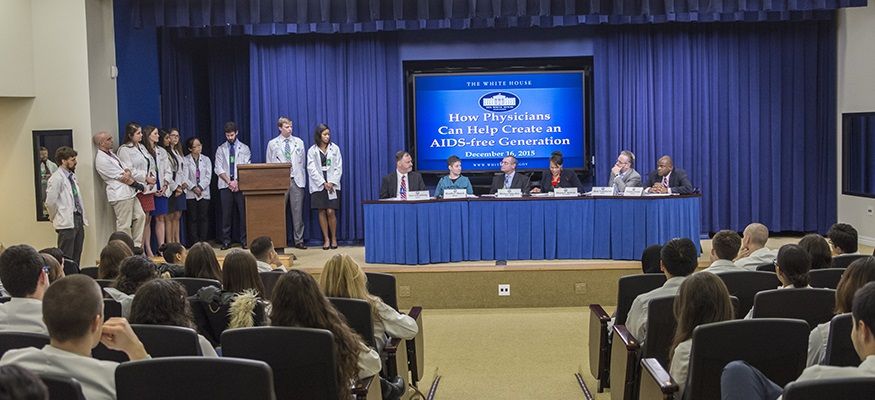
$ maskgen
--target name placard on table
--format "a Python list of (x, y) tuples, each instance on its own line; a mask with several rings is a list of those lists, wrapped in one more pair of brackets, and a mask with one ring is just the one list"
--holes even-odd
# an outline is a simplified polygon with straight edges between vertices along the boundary
[(498, 189), (496, 196), (498, 198), (522, 198), (522, 190), (518, 188), (514, 188), (512, 189)]
[(554, 197), (575, 197), (579, 196), (578, 188), (574, 187), (566, 188), (558, 187), (554, 189)]
[(408, 200), (426, 200), (430, 199), (430, 195), (428, 191), (424, 190), (425, 191), (412, 191), (408, 192), (407, 199)]
[(462, 199), (467, 198), (467, 189), (460, 189), (445, 189), (443, 193), (443, 199)]
[(591, 196), (613, 196), (615, 195), (613, 187), (593, 187), (591, 192)]
[(626, 187), (622, 195), (631, 197), (638, 196), (642, 196), (644, 189), (643, 187)]

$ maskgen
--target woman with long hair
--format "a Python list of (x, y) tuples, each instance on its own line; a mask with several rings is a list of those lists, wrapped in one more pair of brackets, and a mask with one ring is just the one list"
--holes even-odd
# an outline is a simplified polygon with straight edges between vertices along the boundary
[(817, 269), (830, 268), (832, 260), (831, 248), (825, 238), (818, 234), (807, 234), (799, 241), (798, 245), (809, 253), (811, 260), (811, 269)]
[(336, 349), (337, 363), (338, 391), (343, 400), (351, 397), (351, 386), (354, 380), (376, 375), (381, 370), (381, 362), (377, 352), (365, 345), (360, 336), (347, 325), (344, 318), (321, 292), (315, 279), (307, 273), (294, 269), (282, 275), (273, 290), (270, 317), (272, 326), (299, 327), (322, 329), (329, 330), (333, 335)]
[(680, 387), (678, 398), (682, 398), (687, 378), (693, 330), (700, 325), (734, 319), (734, 312), (727, 287), (719, 277), (709, 272), (698, 272), (687, 277), (681, 285), (674, 301), (673, 309), (677, 324), (673, 341), (670, 362), (670, 375)]
[[(870, 256), (853, 261), (844, 272), (837, 286), (835, 294), (835, 315), (852, 312), (852, 307), (853, 297), (856, 291), (870, 282), (875, 281), (875, 257)], [(808, 348), (807, 367), (821, 363), (825, 354), (830, 330), (830, 322), (826, 322), (819, 325), (812, 330), (809, 336)]]
[(181, 242), (179, 225), (182, 213), (187, 210), (186, 195), (188, 188), (188, 181), (186, 169), (187, 164), (185, 161), (181, 143), (180, 142), (180, 134), (178, 128), (171, 128), (167, 134), (162, 137), (162, 146), (168, 156), (168, 163), (171, 173), (174, 189), (168, 196), (168, 212), (165, 225), (166, 237), (166, 242)]
[(200, 139), (195, 137), (187, 140), (186, 144), (189, 154), (185, 157), (187, 180), (190, 186), (185, 195), (187, 204), (187, 213), (186, 217), (187, 223), (188, 243), (191, 244), (207, 240), (208, 228), (208, 213), (211, 195), (210, 188), (213, 168), (211, 160), (207, 156), (202, 154), (203, 147)]
[(259, 297), (264, 296), (264, 286), (258, 273), (257, 262), (255, 258), (250, 252), (238, 249), (234, 249), (227, 254), (223, 262), (222, 273), (223, 290), (235, 293), (242, 293), (246, 291), (254, 292)]
[[(190, 304), (187, 298), (187, 292), (183, 285), (175, 281), (166, 279), (155, 279), (144, 284), (137, 290), (132, 303), (129, 320), (130, 324), (141, 324), (175, 326), (196, 329), (196, 326)], [(207, 339), (198, 333), (198, 340), (204, 357), (218, 357), (215, 349)]]
[(98, 266), (98, 279), (115, 279), (119, 273), (119, 266), (123, 260), (133, 255), (131, 250), (126, 243), (121, 240), (112, 240), (101, 250)]
[[(160, 248), (166, 241), (166, 227), (169, 203), (168, 198), (175, 190), (175, 183), (172, 178), (172, 172), (170, 168), (169, 156), (166, 150), (162, 147), (167, 135), (167, 131), (161, 131), (155, 127), (145, 132), (150, 132), (147, 136), (146, 147), (153, 155), (156, 161), (153, 171), (158, 178), (156, 183), (155, 204), (155, 210), (151, 213), (155, 218), (155, 234), (157, 246)], [(146, 253), (151, 257), (151, 252)]]
[(130, 313), (131, 304), (135, 293), (139, 287), (145, 283), (157, 278), (157, 268), (154, 263), (145, 257), (139, 256), (132, 256), (123, 260), (119, 268), (119, 274), (110, 287), (103, 289), (108, 295), (121, 304), (122, 308), (122, 316), (127, 318)]
[(337, 226), (336, 213), (340, 205), (340, 197), (342, 170), (342, 156), (339, 148), (331, 139), (330, 128), (324, 124), (317, 124), (314, 133), (314, 143), (307, 152), (307, 169), (309, 177), (309, 188), (311, 196), (311, 209), (318, 209), (318, 218), (323, 237), (323, 250), (334, 249), (338, 248), (337, 237)]
[(212, 279), (222, 282), (222, 275), (215, 251), (207, 242), (198, 242), (189, 249), (185, 261), (185, 277)]
[(384, 303), (380, 298), (369, 293), (367, 286), (367, 276), (358, 264), (349, 255), (337, 254), (326, 262), (320, 275), (319, 282), (324, 294), (329, 297), (336, 297), (365, 300), (370, 304), (374, 329), (374, 336), (378, 352), (381, 352), (389, 338), (413, 339), (419, 331), (415, 319), (400, 313)]
[[(148, 140), (144, 140), (144, 130), (140, 125), (134, 122), (129, 122), (125, 128), (125, 137), (122, 144), (118, 147), (117, 155), (124, 165), (130, 168), (133, 179), (145, 187), (143, 192), (137, 193), (137, 197), (145, 214), (142, 241), (143, 250), (148, 257), (154, 256), (151, 250), (151, 214), (156, 208), (155, 200), (156, 184), (159, 184), (155, 167), (156, 163), (154, 151), (148, 150), (147, 146)], [(145, 135), (150, 135), (156, 129), (150, 126), (146, 126)]]

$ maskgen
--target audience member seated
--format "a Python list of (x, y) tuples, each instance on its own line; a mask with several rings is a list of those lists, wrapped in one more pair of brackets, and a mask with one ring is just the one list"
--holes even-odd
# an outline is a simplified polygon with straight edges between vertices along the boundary
[(126, 320), (122, 318), (113, 318), (103, 322), (103, 303), (99, 285), (89, 277), (77, 274), (59, 280), (47, 289), (44, 298), (43, 316), (50, 338), (50, 344), (41, 349), (27, 348), (8, 351), (0, 360), (0, 365), (15, 364), (36, 373), (50, 373), (74, 378), (81, 384), (84, 396), (89, 400), (116, 399), (115, 370), (119, 363), (91, 359), (91, 351), (100, 342), (110, 349), (124, 352), (132, 360), (140, 360), (150, 357)]
[(516, 172), (516, 169), (518, 161), (514, 156), (507, 156), (502, 159), (500, 166), (501, 173), (495, 176), (491, 185), (489, 193), (496, 194), (499, 189), (520, 189), (524, 194), (528, 194), (530, 189), (530, 178), (526, 175)]
[(833, 258), (832, 263), (836, 266), (844, 267), (842, 262), (842, 258), (852, 256), (857, 256), (861, 254), (858, 251), (858, 233), (854, 227), (845, 223), (836, 223), (827, 231), (827, 236), (832, 245), (832, 254)]
[(187, 255), (187, 251), (183, 245), (177, 242), (169, 242), (161, 245), (158, 250), (163, 256), (165, 262), (158, 266), (159, 275), (163, 278), (181, 277), (185, 277), (185, 270), (184, 265)]
[(353, 381), (374, 376), (381, 371), (381, 361), (377, 352), (365, 345), (361, 337), (348, 326), (342, 316), (322, 293), (315, 279), (307, 273), (297, 269), (293, 269), (281, 277), (274, 288), (271, 304), (270, 318), (272, 326), (299, 327), (325, 329), (333, 334), (336, 346), (338, 389), (340, 399), (348, 399), (351, 395), (351, 386)]
[[(64, 273), (66, 264), (66, 262), (63, 251), (56, 247), (52, 247), (39, 250), (39, 253), (50, 256), (54, 259), (61, 273)], [(50, 272), (50, 283), (64, 276), (55, 272)], [(49, 266), (54, 268), (55, 263)]]
[(685, 238), (677, 238), (671, 240), (664, 245), (661, 251), (660, 269), (666, 276), (667, 280), (663, 286), (646, 293), (637, 296), (631, 305), (625, 325), (630, 333), (641, 341), (646, 337), (648, 306), (651, 299), (659, 297), (675, 295), (686, 277), (695, 270), (697, 263), (697, 250), (692, 240)]
[(755, 272), (757, 266), (772, 263), (775, 259), (776, 252), (765, 246), (769, 237), (769, 232), (767, 227), (760, 223), (751, 223), (744, 230), (741, 244), (741, 248), (735, 260), (735, 265)]
[(832, 256), (829, 244), (823, 237), (818, 234), (807, 234), (799, 241), (798, 245), (808, 252), (812, 262), (811, 270), (818, 269), (828, 268), (831, 266)]
[(185, 276), (191, 278), (203, 278), (216, 280), (222, 283), (222, 275), (218, 261), (214, 249), (206, 242), (198, 242), (191, 247), (185, 260)]
[(642, 253), (641, 262), (642, 272), (646, 274), (649, 273), (661, 273), (660, 268), (660, 256), (662, 245), (660, 244), (648, 246)]
[(319, 282), (324, 294), (329, 297), (335, 297), (365, 300), (369, 303), (373, 315), (374, 337), (378, 352), (382, 351), (389, 338), (413, 339), (418, 332), (418, 327), (414, 319), (397, 311), (383, 302), (380, 298), (369, 293), (367, 287), (367, 277), (359, 265), (348, 255), (337, 254), (326, 262), (320, 275)]
[[(870, 282), (875, 281), (875, 257), (865, 257), (867, 258), (855, 260), (843, 273), (835, 293), (836, 303), (835, 314), (841, 314), (851, 312), (854, 293), (860, 288)], [(809, 336), (807, 366), (817, 365), (823, 361), (826, 351), (830, 329), (830, 322), (824, 322), (813, 329)]]
[(467, 177), (461, 175), (462, 168), (460, 158), (455, 155), (451, 155), (447, 160), (447, 162), (449, 173), (440, 179), (435, 189), (435, 198), (443, 198), (445, 189), (465, 189), (468, 195), (473, 195), (473, 189), (472, 185)]
[(48, 267), (48, 276), (50, 284), (65, 276), (63, 268), (53, 256), (49, 254), (41, 253), (40, 255), (43, 260), (45, 266)]
[[(234, 249), (227, 254), (224, 260), (222, 271), (222, 278), (223, 288), (218, 288), (214, 286), (207, 286), (200, 289), (196, 296), (213, 313), (217, 310), (225, 315), (215, 316), (206, 315), (206, 319), (198, 324), (210, 324), (209, 330), (218, 332), (228, 329), (268, 325), (266, 314), (267, 302), (262, 298), (264, 291), (263, 284), (258, 274), (255, 258), (247, 251), (239, 249)], [(201, 325), (201, 329), (207, 329), (206, 325)], [(202, 309), (202, 314), (207, 312)]]
[(734, 312), (727, 288), (721, 279), (714, 274), (703, 271), (691, 275), (680, 285), (673, 307), (677, 325), (673, 341), (670, 362), (670, 374), (679, 386), (678, 399), (682, 398), (688, 374), (693, 331), (697, 326), (710, 323), (734, 319)]
[(726, 272), (730, 272), (743, 270), (735, 265), (732, 260), (736, 257), (741, 247), (742, 238), (734, 231), (728, 230), (721, 230), (714, 235), (712, 239), (712, 247), (710, 255), (711, 265), (702, 271), (718, 274)]
[(140, 256), (132, 256), (127, 258), (121, 263), (119, 274), (113, 283), (111, 287), (104, 288), (105, 292), (122, 306), (122, 316), (126, 317), (130, 315), (131, 303), (138, 288), (143, 284), (157, 278), (157, 268), (150, 260)]
[(133, 255), (130, 247), (121, 240), (112, 240), (101, 250), (98, 266), (98, 279), (115, 279), (119, 273), (119, 266), (123, 260)]
[[(129, 321), (133, 324), (164, 325), (196, 329), (194, 319), (184, 286), (177, 282), (167, 279), (155, 279), (144, 284), (138, 289), (132, 303)], [(206, 338), (199, 334), (198, 338), (201, 349), (203, 355), (209, 357), (217, 357), (217, 353), (211, 344)]]
[[(807, 252), (797, 245), (793, 244), (786, 244), (779, 249), (777, 257), (775, 261), (775, 272), (782, 286), (777, 289), (796, 288), (812, 288), (809, 284), (810, 280), (809, 274), (811, 262), (810, 257)], [(752, 308), (744, 318), (748, 319), (752, 318), (754, 308)]]
[[(253, 240), (250, 245), (250, 251), (257, 261), (257, 268), (258, 272), (270, 272), (275, 270), (283, 272), (287, 271), (275, 250), (272, 240), (266, 236), (260, 236)], [(294, 255), (289, 258), (289, 267), (293, 264)]]
[(678, 168), (674, 168), (672, 157), (665, 155), (658, 159), (657, 168), (648, 175), (648, 181), (646, 187), (647, 192), (651, 193), (668, 194), (676, 193), (677, 194), (683, 194), (692, 193), (694, 189), (685, 171)]
[(121, 231), (116, 231), (109, 236), (108, 242), (115, 240), (119, 240), (126, 244), (134, 255), (142, 255), (143, 253), (142, 248), (135, 246), (135, 243), (131, 236), (125, 232)]
[(49, 400), (48, 388), (46, 386), (38, 376), (28, 370), (16, 365), (5, 365), (0, 367), (0, 400)]
[[(834, 378), (875, 377), (875, 318), (875, 283), (868, 283), (855, 293), (852, 303), (852, 316), (853, 324), (851, 334), (851, 339), (862, 362), (858, 367), (841, 367), (817, 365), (806, 368), (796, 381), (820, 380)], [(766, 399), (771, 400), (779, 397), (783, 391), (781, 387), (771, 381), (759, 371), (742, 361), (734, 361), (725, 366), (721, 380), (722, 400), (738, 400)]]
[(0, 256), (0, 280), (12, 298), (8, 302), (0, 304), (0, 331), (15, 331), (22, 332), (47, 333), (46, 325), (43, 321), (42, 302), (45, 292), (49, 285), (48, 272), (41, 255), (33, 248), (27, 245), (17, 245), (7, 248)]
[(582, 184), (574, 171), (570, 170), (564, 170), (562, 166), (563, 164), (563, 154), (559, 151), (554, 151), (551, 155), (549, 162), (549, 173), (545, 171), (540, 182), (540, 187), (531, 188), (531, 193), (545, 193), (552, 192), (557, 188), (576, 188), (582, 192)]

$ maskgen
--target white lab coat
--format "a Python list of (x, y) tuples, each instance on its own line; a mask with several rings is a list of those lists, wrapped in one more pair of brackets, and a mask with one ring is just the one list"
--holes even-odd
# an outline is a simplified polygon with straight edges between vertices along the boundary
[(291, 154), (291, 161), (286, 161), (284, 153), (285, 143), (286, 138), (279, 135), (269, 141), (267, 146), (265, 163), (279, 163), (290, 162), (292, 165), (290, 172), (290, 177), (294, 179), (296, 185), (300, 188), (304, 188), (306, 185), (304, 169), (305, 169), (305, 149), (303, 140), (294, 136), (288, 137)]
[[(309, 177), (309, 190), (310, 194), (324, 190), (325, 178), (322, 169), (320, 153), (318, 146), (314, 145), (309, 148), (307, 155), (307, 170)], [(341, 190), (342, 164), (342, 156), (339, 148), (335, 143), (330, 143), (327, 149), (327, 158), (330, 164), (327, 168), (327, 180), (334, 185), (335, 190)]]
[[(58, 230), (65, 229), (71, 229), (75, 227), (74, 219), (75, 205), (72, 186), (68, 177), (69, 171), (63, 168), (58, 168), (51, 176), (48, 181), (45, 204), (49, 214), (49, 217), (53, 224), (54, 229)], [(88, 225), (87, 220), (85, 217), (84, 202), (82, 199), (80, 187), (78, 183), (78, 179), (73, 173), (73, 181), (75, 182), (82, 211), (83, 225)]]
[[(210, 186), (213, 168), (211, 160), (202, 153), (196, 162), (190, 153), (185, 157), (186, 171), (186, 179), (190, 188), (186, 193), (186, 198), (194, 200), (206, 199), (210, 200)], [(201, 198), (197, 197), (192, 189), (199, 185), (202, 189)], [(199, 162), (200, 180), (196, 180), (196, 173)]]

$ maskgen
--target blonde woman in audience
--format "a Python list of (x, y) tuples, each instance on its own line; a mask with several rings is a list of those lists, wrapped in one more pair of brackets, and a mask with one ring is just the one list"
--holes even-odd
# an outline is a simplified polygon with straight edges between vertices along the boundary
[(397, 311), (383, 302), (380, 298), (369, 293), (367, 287), (367, 277), (359, 265), (349, 255), (337, 254), (325, 263), (319, 281), (324, 294), (329, 297), (338, 297), (364, 300), (368, 302), (371, 309), (374, 328), (374, 336), (378, 352), (382, 352), (384, 346), (390, 338), (413, 339), (418, 332), (418, 327), (414, 319)]
[(734, 319), (734, 313), (728, 290), (723, 281), (714, 274), (709, 272), (698, 272), (689, 276), (681, 285), (674, 302), (674, 314), (677, 322), (670, 359), (670, 374), (679, 386), (679, 393), (677, 398), (682, 398), (687, 380), (693, 330), (700, 325)]
[(315, 279), (307, 273), (294, 269), (282, 275), (273, 290), (270, 317), (272, 326), (299, 327), (326, 329), (332, 333), (335, 340), (337, 376), (339, 399), (351, 399), (351, 385), (355, 380), (370, 377), (379, 373), (381, 369), (381, 361), (377, 352), (364, 344), (361, 337), (347, 325), (344, 318), (322, 293)]
[[(870, 282), (875, 281), (875, 257), (869, 257), (856, 260), (849, 265), (842, 275), (841, 279), (838, 284), (835, 295), (836, 303), (835, 314), (841, 314), (851, 312), (853, 299), (855, 292), (860, 288)], [(807, 366), (817, 365), (822, 363), (825, 353), (830, 330), (830, 322), (825, 322), (817, 326), (809, 335)]]
[(123, 260), (133, 255), (130, 247), (123, 240), (112, 240), (101, 250), (98, 266), (98, 279), (115, 279), (119, 273), (119, 266)]
[[(774, 262), (775, 268), (775, 272), (782, 286), (777, 289), (794, 288), (812, 288), (809, 284), (810, 280), (809, 273), (811, 265), (811, 259), (808, 253), (798, 245), (792, 244), (788, 244), (781, 247)], [(754, 308), (751, 309), (744, 319), (750, 319), (753, 315)]]
[(121, 304), (123, 317), (127, 318), (130, 314), (131, 305), (136, 291), (143, 284), (157, 278), (157, 267), (149, 259), (139, 256), (132, 256), (125, 259), (121, 264), (119, 270), (119, 274), (111, 286), (103, 289), (108, 295)]
[[(131, 306), (131, 313), (129, 319), (130, 324), (142, 324), (176, 326), (196, 329), (191, 307), (187, 297), (186, 289), (178, 282), (166, 279), (156, 279), (143, 284), (137, 291)], [(217, 353), (208, 340), (199, 334), (198, 339), (203, 357), (217, 357)]]

